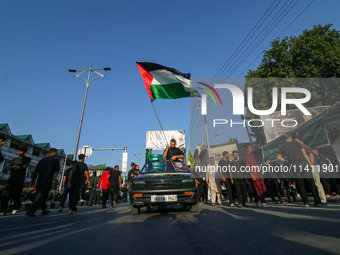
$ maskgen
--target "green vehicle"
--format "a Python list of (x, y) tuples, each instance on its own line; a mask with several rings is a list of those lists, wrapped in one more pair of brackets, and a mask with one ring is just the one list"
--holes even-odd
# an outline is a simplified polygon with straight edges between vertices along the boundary
[(183, 205), (183, 207), (190, 206), (190, 212), (195, 213), (199, 212), (198, 195), (198, 189), (197, 191), (195, 180), (185, 165), (181, 162), (168, 162), (159, 154), (153, 154), (148, 162), (144, 166), (139, 174), (132, 181), (131, 190), (129, 191), (131, 207), (131, 215), (138, 215), (141, 207), (161, 206), (172, 205)]

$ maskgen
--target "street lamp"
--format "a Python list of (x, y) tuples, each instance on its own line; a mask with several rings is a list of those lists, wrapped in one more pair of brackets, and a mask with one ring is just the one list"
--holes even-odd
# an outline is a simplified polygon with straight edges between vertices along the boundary
[[(245, 124), (246, 129), (250, 143), (253, 148), (253, 150), (255, 150), (253, 142), (249, 131), (248, 126), (249, 125)], [(241, 119), (244, 120), (245, 120), (245, 119), (244, 115), (241, 115)]]
[[(88, 89), (91, 82), (97, 79), (105, 77), (103, 74), (95, 70), (101, 70), (110, 71), (111, 69), (110, 67), (100, 68), (93, 69), (91, 65), (90, 68), (85, 70), (68, 69), (69, 72), (79, 72), (73, 77), (79, 78), (85, 81), (86, 83), (86, 88), (84, 100), (82, 110), (79, 127), (78, 130), (77, 138), (76, 142), (75, 149), (73, 157), (73, 161), (76, 160), (76, 157), (78, 149), (79, 141), (81, 130), (84, 112), (85, 107), (86, 103)], [(87, 81), (83, 78), (79, 76), (84, 73), (86, 72), (89, 72), (88, 77)], [(99, 75), (99, 76), (91, 80), (90, 81), (91, 72), (93, 72)]]
[(139, 159), (139, 167), (141, 167), (140, 163), (141, 165), (141, 157), (142, 159), (145, 155), (145, 153), (141, 153), (137, 154), (134, 154), (132, 155)]
[[(203, 145), (206, 140), (207, 142), (207, 138), (202, 142), (200, 147), (202, 148)], [(208, 138), (213, 138), (219, 136), (219, 134), (217, 134), (211, 137)]]

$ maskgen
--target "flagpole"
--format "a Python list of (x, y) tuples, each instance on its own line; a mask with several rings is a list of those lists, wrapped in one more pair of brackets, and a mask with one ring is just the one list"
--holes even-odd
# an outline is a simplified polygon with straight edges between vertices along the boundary
[[(154, 105), (152, 100), (151, 103), (152, 105), (157, 118), (162, 131), (163, 137), (165, 141), (165, 142), (167, 145), (165, 133), (164, 131), (158, 115)], [(170, 153), (171, 157), (173, 156), (171, 152), (172, 151), (168, 149), (168, 150)]]

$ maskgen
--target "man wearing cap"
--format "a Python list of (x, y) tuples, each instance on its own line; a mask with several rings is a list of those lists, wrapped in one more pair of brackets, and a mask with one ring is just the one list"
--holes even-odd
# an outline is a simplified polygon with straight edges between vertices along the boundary
[(128, 190), (132, 187), (130, 187), (130, 183), (135, 176), (133, 173), (134, 169), (135, 171), (135, 166), (136, 166), (134, 162), (132, 162), (131, 165), (131, 170), (129, 170), (128, 174), (128, 178), (127, 182), (128, 182), (127, 188)]
[[(0, 148), (4, 143), (4, 142), (6, 139), (4, 136), (0, 135)], [(0, 150), (0, 162), (1, 164), (4, 160), (4, 158)]]
[(10, 166), (10, 176), (1, 200), (1, 211), (0, 215), (5, 216), (7, 212), (7, 209), (10, 198), (14, 199), (14, 209), (12, 212), (13, 215), (17, 213), (21, 206), (21, 193), (23, 188), (23, 184), (25, 179), (26, 170), (29, 165), (31, 161), (31, 158), (26, 157), (25, 154), (28, 148), (23, 146), (18, 149), (18, 157), (13, 159)]

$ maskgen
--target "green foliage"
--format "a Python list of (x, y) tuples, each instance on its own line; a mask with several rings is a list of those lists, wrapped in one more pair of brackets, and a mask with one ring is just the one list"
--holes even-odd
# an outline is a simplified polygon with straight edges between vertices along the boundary
[[(310, 101), (303, 106), (308, 107), (327, 105), (332, 105), (339, 100), (340, 93), (336, 81), (326, 84), (317, 79), (310, 80), (306, 82), (299, 79), (289, 80), (284, 82), (280, 79), (275, 80), (251, 79), (250, 78), (340, 78), (340, 31), (331, 28), (332, 24), (326, 24), (325, 26), (319, 25), (310, 30), (304, 30), (302, 34), (296, 37), (286, 37), (282, 40), (278, 39), (274, 40), (271, 44), (271, 49), (266, 51), (260, 65), (256, 70), (249, 70), (246, 76), (246, 82), (244, 91), (247, 95), (247, 87), (253, 87), (253, 104), (255, 108), (260, 110), (269, 109), (272, 104), (272, 87), (304, 87), (310, 91), (312, 97)], [(256, 145), (260, 146), (264, 144), (264, 133), (262, 128), (251, 128), (252, 134), (256, 139)], [(258, 116), (254, 115), (248, 109), (246, 119), (258, 119)], [(298, 98), (303, 95), (298, 94), (289, 94), (287, 98)], [(282, 107), (278, 101), (278, 110)], [(279, 89), (278, 98), (282, 97)], [(252, 125), (256, 125), (255, 121)]]
[(56, 190), (53, 190), (49, 191), (49, 192), (47, 201), (52, 202), (59, 202), (61, 199), (63, 192), (61, 192)]
[(32, 190), (28, 188), (26, 188), (22, 190), (21, 199), (21, 201), (25, 202), (29, 200), (30, 200), (32, 192)]

